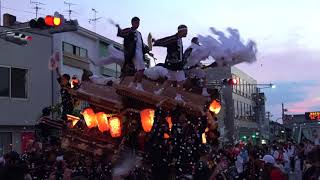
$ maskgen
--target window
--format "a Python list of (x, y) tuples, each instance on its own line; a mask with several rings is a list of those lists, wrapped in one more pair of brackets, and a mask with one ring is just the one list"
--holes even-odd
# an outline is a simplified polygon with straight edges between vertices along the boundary
[[(232, 89), (234, 94), (235, 92), (236, 94), (237, 89), (237, 85), (232, 87), (234, 88)], [(236, 79), (236, 75), (232, 74), (232, 79)]]
[(242, 84), (243, 82), (242, 89), (242, 95), (245, 96), (246, 83), (243, 79)]
[(80, 56), (80, 47), (78, 47), (74, 46), (74, 55)]
[(14, 98), (27, 98), (27, 70), (25, 69), (15, 68), (11, 68), (11, 97)]
[(63, 51), (66, 52), (74, 54), (72, 53), (74, 53), (73, 50), (73, 45), (72, 45), (68, 43), (63, 42)]
[(233, 100), (233, 105), (234, 105), (233, 109), (234, 107), (234, 112), (235, 116), (238, 114), (237, 109), (237, 101)]
[(0, 132), (0, 156), (1, 156), (11, 151), (12, 151), (12, 133), (10, 132)]
[(88, 57), (87, 52), (87, 50), (82, 48), (80, 48), (80, 57)]
[(247, 82), (245, 82), (246, 86), (245, 84), (245, 95), (247, 98), (249, 93), (248, 92), (249, 88), (247, 87), (249, 87), (249, 83)]
[(111, 65), (107, 65), (103, 67), (102, 67), (101, 71), (103, 75), (110, 77), (120, 77), (121, 71), (121, 67), (119, 65), (115, 64), (109, 64)]
[(27, 88), (28, 88), (27, 84), (27, 80), (28, 70), (26, 69), (10, 67), (0, 67), (0, 82), (4, 82), (0, 84), (0, 97), (4, 97), (19, 98), (26, 99), (27, 97)]
[(0, 97), (9, 97), (10, 93), (10, 88), (9, 90), (10, 84), (10, 68), (6, 67), (0, 67), (0, 83), (1, 81), (0, 86)]
[(244, 83), (242, 79), (240, 79), (240, 95), (243, 95)]
[(88, 53), (87, 49), (82, 48), (65, 42), (63, 42), (63, 51), (69, 53), (70, 53), (74, 55), (87, 58), (88, 57)]
[(247, 104), (245, 104), (245, 110), (246, 116), (249, 116), (249, 112), (250, 114), (249, 109), (249, 105)]
[(237, 100), (237, 114), (239, 117), (240, 111), (239, 100), (238, 102)]

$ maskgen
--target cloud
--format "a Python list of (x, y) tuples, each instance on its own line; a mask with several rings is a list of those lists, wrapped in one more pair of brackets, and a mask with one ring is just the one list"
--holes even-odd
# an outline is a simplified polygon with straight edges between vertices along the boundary
[(301, 101), (288, 103), (288, 108), (289, 112), (296, 113), (304, 113), (308, 111), (319, 111), (320, 109), (320, 83), (312, 87), (310, 87), (304, 88), (305, 99)]
[(319, 72), (318, 68), (320, 65), (320, 53), (318, 50), (310, 49), (306, 49), (298, 47), (292, 48), (279, 48), (280, 49), (275, 49), (271, 51), (267, 51), (260, 56), (261, 57), (255, 64), (251, 65), (244, 64), (239, 66), (242, 69), (250, 74), (254, 77), (261, 82), (286, 81), (298, 81), (313, 80), (317, 80)]
[(274, 115), (274, 119), (280, 117), (281, 117), (281, 103), (284, 103), (284, 107), (288, 110), (287, 114), (303, 114), (310, 111), (320, 111), (320, 83), (312, 81), (305, 81), (300, 83), (292, 82), (278, 82), (277, 85), (278, 85), (276, 89), (270, 89), (265, 91), (266, 96), (267, 98), (267, 102), (266, 111), (270, 111)]

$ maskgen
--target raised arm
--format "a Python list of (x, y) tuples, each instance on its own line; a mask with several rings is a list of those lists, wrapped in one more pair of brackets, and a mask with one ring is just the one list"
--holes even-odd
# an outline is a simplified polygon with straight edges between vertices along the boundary
[(61, 77), (61, 73), (59, 69), (59, 65), (56, 69), (56, 73), (59, 79)]
[(149, 46), (148, 46), (145, 44), (143, 44), (143, 53), (146, 54), (150, 52)]
[(175, 35), (167, 37), (161, 39), (155, 40), (153, 45), (156, 46), (166, 47), (170, 44), (177, 41), (177, 36)]
[(129, 33), (131, 28), (129, 28), (121, 29), (119, 25), (117, 25), (118, 30), (117, 35), (118, 37), (122, 37), (122, 38), (126, 37)]

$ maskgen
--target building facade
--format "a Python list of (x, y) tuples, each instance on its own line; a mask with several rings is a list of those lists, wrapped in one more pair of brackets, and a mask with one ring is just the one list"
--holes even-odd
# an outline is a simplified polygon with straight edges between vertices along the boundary
[[(91, 31), (79, 26), (77, 31), (54, 34), (53, 37), (53, 43), (54, 51), (60, 52), (60, 63), (61, 73), (64, 74), (65, 73), (70, 75), (71, 77), (74, 76), (81, 78), (84, 70), (91, 70), (94, 74), (107, 76), (118, 77), (120, 76), (121, 68), (118, 64), (112, 64), (102, 67), (98, 67), (94, 66), (91, 62), (96, 61), (101, 58), (108, 56), (107, 51), (108, 45), (112, 44), (118, 49), (123, 48), (120, 44)], [(55, 99), (59, 100), (59, 86), (56, 81), (55, 89), (56, 95)]]
[[(15, 150), (19, 152), (24, 148), (28, 140), (33, 138), (33, 133), (34, 125), (39, 117), (40, 117), (42, 108), (53, 104), (52, 90), (53, 86), (52, 82), (53, 74), (48, 69), (48, 61), (51, 54), (51, 36), (43, 34), (30, 32), (23, 32), (27, 35), (32, 36), (32, 42), (25, 46), (19, 45), (0, 39), (0, 112), (0, 156), (5, 153), (11, 150)], [(10, 30), (10, 28), (1, 26), (0, 31)]]
[(288, 137), (289, 132), (289, 128), (288, 130), (284, 125), (274, 121), (270, 121), (270, 133), (269, 138), (270, 142), (276, 141), (277, 142), (282, 142), (286, 141), (286, 140), (289, 136)]
[[(319, 141), (320, 136), (320, 112), (307, 112), (304, 114), (299, 114), (291, 115), (285, 114), (283, 119), (283, 123), (285, 127), (289, 130), (287, 135), (297, 142), (300, 142), (306, 139), (312, 141), (312, 142)], [(310, 119), (310, 113), (317, 113), (319, 118), (319, 119)]]
[[(0, 155), (12, 150), (19, 152), (23, 151), (28, 140), (33, 138), (34, 126), (41, 115), (42, 108), (54, 105), (60, 101), (60, 87), (56, 79), (58, 75), (48, 69), (48, 63), (51, 55), (55, 52), (60, 52), (60, 65), (61, 73), (64, 73), (81, 78), (84, 69), (92, 71), (94, 74), (117, 77), (120, 76), (121, 69), (119, 65), (113, 64), (103, 67), (94, 67), (91, 62), (108, 55), (107, 52), (108, 45), (113, 44), (117, 49), (122, 49), (120, 44), (79, 26), (78, 31), (68, 32), (51, 35), (44, 31), (36, 30), (30, 30), (22, 32), (26, 35), (32, 36), (32, 41), (24, 46), (17, 45), (7, 41), (0, 39), (1, 46), (0, 51), (0, 111), (1, 115), (0, 120)], [(0, 27), (0, 34), (3, 30), (26, 27), (28, 23), (14, 23), (16, 17), (5, 15), (11, 19), (4, 18), (6, 27)]]
[[(238, 84), (234, 86), (227, 85), (223, 85), (221, 90), (222, 94), (221, 100), (222, 102), (223, 110), (219, 116), (222, 121), (221, 125), (226, 133), (227, 141), (234, 140), (247, 140), (250, 138), (255, 138), (260, 135), (260, 122), (265, 120), (265, 116), (260, 116), (257, 114), (265, 114), (265, 107), (264, 103), (265, 99), (260, 97), (265, 95), (258, 92), (257, 85), (257, 81), (239, 69), (235, 67), (220, 67), (216, 68), (212, 68), (207, 70), (207, 80), (209, 86), (221, 83), (221, 80), (231, 78), (236, 79)], [(260, 102), (257, 101), (260, 99)]]

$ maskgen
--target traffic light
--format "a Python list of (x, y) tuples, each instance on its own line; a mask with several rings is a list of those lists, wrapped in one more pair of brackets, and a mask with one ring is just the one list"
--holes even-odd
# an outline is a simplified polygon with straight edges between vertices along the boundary
[(44, 18), (41, 17), (37, 19), (32, 19), (29, 23), (30, 28), (37, 29), (42, 29), (40, 30), (48, 29), (48, 30), (50, 34), (66, 32), (71, 31), (76, 31), (78, 28), (78, 22), (75, 20), (66, 21), (63, 16), (57, 12), (56, 13), (55, 11), (54, 16), (49, 15)]
[(238, 84), (237, 80), (233, 78), (228, 78), (230, 79), (223, 79), (223, 83), (224, 85), (228, 85), (233, 86)]
[(36, 20), (37, 19), (33, 19), (29, 22), (29, 26), (32, 28), (41, 29), (47, 29), (60, 26), (64, 20), (59, 17), (51, 16), (49, 15), (44, 18), (41, 17)]
[(32, 37), (31, 36), (27, 36), (24, 34), (17, 32), (16, 33), (12, 32), (7, 32), (4, 37), (5, 40), (19, 45), (25, 45), (29, 43), (27, 42), (32, 40)]
[(72, 20), (64, 22), (64, 24), (60, 26), (58, 26), (54, 28), (49, 29), (49, 33), (52, 34), (65, 32), (76, 31), (78, 30), (78, 22), (75, 20)]

